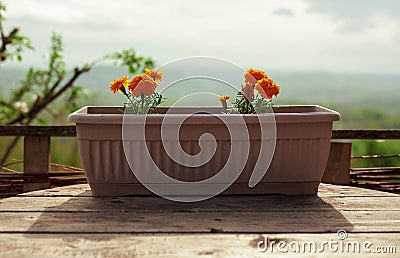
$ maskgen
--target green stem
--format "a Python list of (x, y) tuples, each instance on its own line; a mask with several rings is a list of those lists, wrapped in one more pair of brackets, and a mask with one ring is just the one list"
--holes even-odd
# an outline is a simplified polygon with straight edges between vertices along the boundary
[(141, 113), (144, 114), (144, 104), (145, 96), (143, 92), (141, 95)]
[(127, 95), (126, 95), (128, 99), (131, 104), (132, 108), (133, 111), (134, 109), (134, 104), (130, 97)]
[(134, 107), (134, 104), (130, 97), (126, 91), (125, 88), (121, 87), (120, 89), (127, 98), (129, 102), (130, 102), (132, 106), (132, 111)]

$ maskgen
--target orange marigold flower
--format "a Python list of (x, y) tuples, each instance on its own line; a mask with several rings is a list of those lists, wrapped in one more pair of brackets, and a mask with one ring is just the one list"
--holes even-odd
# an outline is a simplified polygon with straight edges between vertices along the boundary
[(146, 75), (144, 74), (140, 74), (142, 75), (138, 75), (132, 78), (132, 80), (131, 80), (129, 85), (128, 88), (132, 93), (133, 91), (140, 82)]
[(128, 76), (124, 76), (122, 77), (117, 79), (110, 83), (110, 89), (114, 94), (119, 90), (122, 88), (127, 87), (129, 83)]
[(220, 99), (218, 100), (222, 101), (225, 101), (230, 99), (230, 96), (222, 96), (218, 98)]
[(251, 101), (252, 100), (254, 99), (254, 88), (252, 84), (247, 83), (246, 85), (242, 87), (242, 93), (247, 99)]
[(133, 78), (131, 84), (129, 85), (129, 89), (135, 97), (136, 96), (140, 96), (144, 93), (147, 97), (155, 93), (155, 89), (157, 85), (155, 81), (152, 77), (145, 75), (138, 75)]
[(152, 70), (148, 68), (145, 68), (145, 71), (146, 75), (150, 76), (154, 81), (162, 82), (160, 81), (162, 81), (162, 77), (164, 73), (165, 72), (159, 72), (155, 70)]
[(264, 79), (259, 80), (256, 85), (255, 87), (259, 94), (264, 98), (270, 99), (274, 96), (276, 96), (279, 94), (280, 90), (280, 86), (275, 83), (272, 79), (262, 78)]
[(256, 70), (252, 68), (251, 68), (244, 73), (245, 81), (247, 83), (249, 83), (253, 85), (257, 83), (257, 81), (258, 81), (264, 78), (269, 78), (267, 74), (264, 71), (260, 70)]

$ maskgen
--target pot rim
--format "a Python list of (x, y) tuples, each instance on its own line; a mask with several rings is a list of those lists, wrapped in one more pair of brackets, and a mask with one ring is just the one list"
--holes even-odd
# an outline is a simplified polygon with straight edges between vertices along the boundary
[[(311, 122), (331, 122), (341, 120), (341, 115), (337, 112), (318, 105), (281, 105), (274, 107), (274, 113), (251, 114), (223, 114), (221, 107), (201, 107), (205, 113), (196, 113), (200, 108), (192, 107), (173, 107), (173, 111), (168, 107), (160, 107), (156, 109), (157, 114), (123, 114), (123, 107), (119, 106), (85, 106), (69, 115), (67, 121), (72, 122), (77, 124), (81, 123), (100, 124), (118, 124), (125, 123), (132, 124), (143, 123), (145, 118), (146, 124), (158, 124), (162, 123), (165, 117), (169, 117), (167, 124), (174, 124), (181, 123), (182, 118), (191, 114), (185, 123), (194, 124), (222, 124), (222, 119), (231, 123), (242, 123), (243, 119), (247, 123), (288, 123)], [(210, 119), (212, 116), (221, 119)], [(164, 114), (168, 109), (170, 113)]]

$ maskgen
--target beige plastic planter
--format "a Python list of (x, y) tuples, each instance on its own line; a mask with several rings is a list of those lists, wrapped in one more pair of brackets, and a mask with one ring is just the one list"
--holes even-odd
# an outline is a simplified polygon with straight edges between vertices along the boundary
[[(276, 135), (276, 141), (272, 161), (265, 175), (255, 187), (249, 188), (249, 180), (257, 160), (264, 157), (258, 157), (261, 141), (270, 140), (261, 138), (259, 123), (256, 115), (244, 115), (250, 138), (250, 153), (242, 173), (229, 188), (225, 190), (222, 194), (280, 194), (303, 195), (316, 194), (328, 159), (333, 121), (340, 120), (340, 114), (319, 106), (281, 106), (275, 109)], [(123, 115), (120, 107), (85, 107), (69, 115), (68, 121), (76, 123), (79, 150), (84, 170), (94, 196), (148, 195), (152, 193), (138, 181), (132, 172), (125, 156), (122, 138), (122, 127)], [(183, 150), (190, 155), (195, 155), (200, 151), (199, 138), (203, 133), (210, 133), (215, 137), (217, 144), (216, 152), (209, 162), (199, 167), (188, 167), (177, 164), (167, 154), (161, 141), (161, 123), (166, 116), (179, 116), (179, 114), (190, 114), (194, 110), (190, 108), (175, 108), (173, 112), (165, 115), (167, 108), (158, 108), (155, 115), (148, 115), (146, 122), (146, 141), (140, 140), (140, 137), (128, 139), (136, 152), (140, 152), (147, 148), (153, 160), (166, 175), (182, 181), (200, 181), (211, 177), (221, 169), (228, 159), (231, 142), (225, 125), (218, 118), (221, 114), (221, 108), (207, 108), (208, 113), (220, 114), (216, 116), (203, 114), (198, 116), (192, 116), (180, 127), (179, 136), (179, 142)], [(144, 160), (135, 160), (144, 171), (148, 166)], [(135, 132), (135, 123), (129, 125), (131, 130)], [(167, 144), (177, 145), (176, 141)]]

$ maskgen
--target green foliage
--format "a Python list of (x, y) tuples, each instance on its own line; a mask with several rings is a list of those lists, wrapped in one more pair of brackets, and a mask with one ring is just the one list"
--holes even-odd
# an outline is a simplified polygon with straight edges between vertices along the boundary
[(24, 91), (17, 90), (16, 92), (17, 94), (12, 95), (14, 101), (23, 98), (24, 94), (31, 95), (30, 98), (36, 99), (36, 96), (44, 95), (48, 94), (51, 90), (49, 85), (55, 85), (59, 80), (65, 76), (66, 72), (64, 59), (62, 53), (63, 49), (62, 36), (55, 33), (53, 33), (51, 39), (51, 43), (47, 68), (37, 68), (31, 67), (28, 71), (25, 79), (20, 82), (21, 88), (24, 88)]
[(5, 16), (4, 18), (3, 12), (6, 12), (6, 7), (2, 2), (1, 0), (0, 3), (0, 29), (2, 32), (3, 28), (2, 24), (5, 20)]
[(90, 94), (89, 90), (83, 86), (79, 86), (75, 85), (70, 91), (64, 94), (64, 101), (63, 101), (66, 105), (67, 110), (75, 111), (82, 107), (83, 103), (84, 102), (89, 98)]
[[(352, 156), (385, 155), (400, 154), (400, 140), (380, 140), (376, 141), (372, 140), (353, 140), (352, 143)], [(400, 157), (394, 157), (390, 158), (386, 158), (364, 159), (355, 159), (351, 162), (353, 167), (400, 167)]]
[[(49, 75), (44, 83), (45, 92), (48, 92), (50, 84), (54, 84), (59, 78), (60, 77), (64, 77), (66, 73), (66, 67), (63, 55), (63, 43), (62, 36), (54, 32), (52, 34), (51, 41), (51, 45), (50, 49), (48, 66), (47, 71)], [(56, 79), (54, 75), (58, 75)]]
[(386, 112), (380, 108), (373, 108), (358, 108), (354, 110), (345, 110), (343, 117), (344, 121), (350, 124), (355, 128), (383, 129), (392, 128), (390, 129), (400, 128), (400, 120), (398, 115), (394, 115), (389, 112)]
[[(47, 65), (44, 67), (31, 67), (26, 74), (25, 78), (18, 83), (17, 87), (14, 88), (7, 100), (0, 98), (0, 111), (2, 111), (0, 117), (3, 124), (13, 124), (17, 122), (24, 124), (36, 123), (44, 126), (49, 121), (64, 117), (69, 113), (78, 109), (82, 106), (83, 101), (89, 97), (89, 91), (85, 87), (73, 85), (74, 80), (83, 73), (90, 71), (91, 67), (85, 66), (80, 69), (76, 68), (71, 71), (67, 71), (63, 53), (63, 43), (62, 36), (53, 32), (51, 39), (51, 45), (49, 51)], [(135, 51), (131, 49), (107, 55), (106, 57), (113, 60), (122, 66), (126, 66), (130, 72), (136, 72), (155, 65), (152, 59), (137, 55)], [(63, 104), (61, 106), (52, 100), (59, 97)], [(47, 111), (47, 115), (42, 113), (42, 110)], [(157, 102), (158, 98), (151, 102)], [(148, 107), (152, 108), (152, 104)]]
[(34, 49), (28, 37), (23, 35), (19, 32), (19, 28), (15, 27), (8, 35), (4, 32), (3, 22), (6, 20), (4, 14), (2, 14), (6, 12), (6, 7), (0, 0), (0, 32), (1, 36), (0, 55), (0, 62), (4, 61), (8, 59), (12, 60), (16, 60), (20, 62), (23, 60), (22, 53), (24, 49), (28, 49), (32, 50)]
[(20, 34), (20, 33), (16, 33), (11, 35), (10, 40), (14, 43), (11, 45), (7, 45), (7, 53), (6, 51), (4, 57), (2, 56), (1, 58), (7, 58), (5, 59), (15, 60), (19, 62), (23, 61), (22, 53), (24, 49), (28, 49), (32, 50), (34, 49), (32, 45), (31, 44), (30, 39), (26, 36)]
[(137, 114), (147, 114), (152, 112), (158, 105), (162, 103), (163, 99), (162, 95), (155, 93), (149, 96), (146, 96), (143, 92), (141, 96), (134, 96), (130, 93), (126, 93), (130, 95), (128, 96), (127, 96), (130, 102), (129, 103), (125, 103), (125, 111), (126, 113)]
[[(27, 123), (36, 122), (41, 125), (46, 124), (45, 120), (40, 117), (28, 116), (27, 113), (32, 113), (37, 106), (38, 102), (48, 99), (56, 94), (60, 89), (61, 83), (67, 74), (63, 53), (63, 45), (62, 36), (53, 32), (51, 39), (51, 43), (48, 62), (45, 68), (37, 68), (31, 67), (26, 74), (25, 79), (21, 80), (18, 84), (12, 91), (7, 101), (4, 99), (0, 99), (0, 106), (3, 112), (3, 123), (11, 122), (22, 115), (26, 115), (24, 119), (20, 123)], [(83, 96), (85, 96), (85, 92), (82, 87), (71, 87), (71, 90), (66, 91), (62, 94), (65, 105), (57, 110), (55, 105), (50, 104), (46, 105), (46, 109), (52, 116), (56, 117), (62, 115), (66, 112), (69, 112), (71, 107), (76, 107), (79, 99)]]
[(104, 58), (107, 59), (114, 60), (115, 65), (120, 65), (120, 66), (128, 68), (128, 72), (131, 74), (136, 74), (140, 72), (144, 72), (145, 67), (146, 68), (154, 68), (155, 64), (154, 60), (150, 58), (138, 55), (134, 49), (128, 49), (126, 50), (118, 51), (105, 56)]
[(255, 114), (256, 112), (250, 100), (244, 96), (242, 92), (238, 92), (232, 104), (232, 108), (230, 110), (228, 107), (229, 113), (251, 114)]
[[(48, 62), (46, 68), (37, 68), (31, 67), (26, 74), (25, 79), (21, 80), (17, 86), (12, 91), (8, 99), (0, 96), (0, 123), (9, 125), (16, 124), (21, 124), (28, 125), (33, 123), (44, 125), (50, 120), (42, 111), (46, 111), (54, 120), (59, 117), (65, 117), (66, 114), (80, 107), (80, 101), (85, 99), (87, 95), (87, 90), (82, 87), (75, 86), (75, 81), (83, 74), (89, 72), (94, 64), (90, 65), (84, 65), (82, 68), (76, 67), (71, 71), (67, 71), (63, 53), (63, 41), (61, 35), (54, 32), (51, 38), (51, 43)], [(4, 33), (3, 26), (5, 19), (4, 14), (6, 10), (5, 6), (0, 0), (0, 63), (8, 59), (13, 60), (22, 61), (22, 56), (21, 54), (24, 49), (33, 49), (29, 38), (19, 33), (19, 28), (15, 28), (8, 34)], [(153, 60), (139, 55), (132, 49), (129, 49), (107, 55), (102, 59), (112, 59), (119, 65), (127, 67), (130, 73), (135, 73), (147, 67), (151, 68), (155, 65)], [(17, 139), (9, 144), (3, 156), (0, 160), (0, 165), (5, 162), (17, 142)], [(59, 104), (54, 100), (61, 100), (67, 104)], [(155, 98), (154, 104), (162, 99)]]
[(267, 99), (260, 97), (262, 96), (257, 95), (252, 99), (250, 99), (244, 96), (242, 92), (238, 92), (232, 104), (232, 108), (227, 108), (228, 113), (252, 114), (261, 113), (267, 113), (272, 111), (273, 105), (272, 103), (272, 99)]

